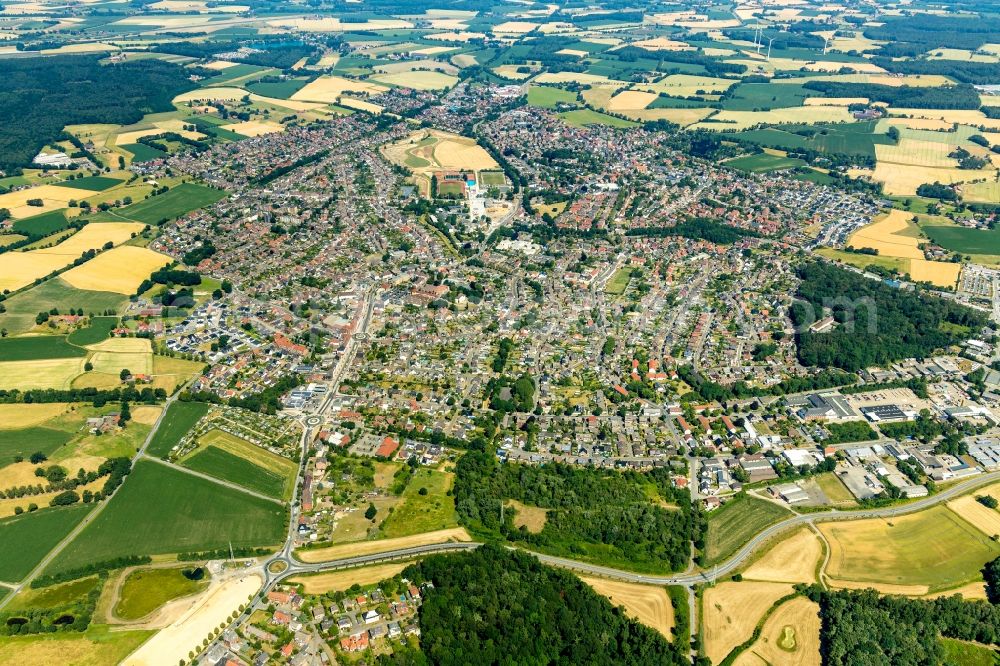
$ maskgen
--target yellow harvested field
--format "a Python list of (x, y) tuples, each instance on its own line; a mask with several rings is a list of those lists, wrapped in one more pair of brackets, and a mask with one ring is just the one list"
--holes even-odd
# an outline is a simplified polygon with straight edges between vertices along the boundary
[(140, 405), (131, 408), (132, 420), (135, 423), (145, 425), (153, 425), (156, 421), (162, 411), (161, 407), (153, 405)]
[(404, 537), (374, 541), (365, 541), (349, 543), (313, 550), (302, 550), (296, 551), (297, 558), (308, 563), (321, 562), (348, 557), (364, 555), (418, 546), (450, 542), (464, 542), (471, 541), (470, 535), (462, 528), (451, 528)]
[(69, 358), (0, 362), (0, 389), (66, 389), (70, 388), (74, 378), (84, 372), (84, 365), (86, 358)]
[(387, 564), (334, 571), (313, 575), (299, 576), (288, 579), (291, 584), (302, 584), (305, 592), (309, 594), (320, 594), (345, 590), (355, 584), (364, 586), (377, 583), (388, 578), (393, 578), (412, 562), (393, 562)]
[(97, 42), (90, 42), (88, 43), (83, 43), (67, 44), (54, 49), (43, 49), (41, 52), (47, 55), (53, 55), (106, 52), (121, 50), (116, 45)]
[(864, 37), (862, 33), (858, 32), (852, 37), (835, 37), (829, 41), (829, 51), (847, 52), (854, 51), (861, 53), (879, 48), (884, 42), (876, 41)]
[(413, 24), (408, 21), (393, 19), (375, 19), (357, 23), (343, 23), (339, 18), (332, 17), (328, 18), (293, 18), (268, 21), (267, 25), (279, 28), (294, 28), (304, 32), (341, 32), (351, 30), (391, 30), (412, 28)]
[(878, 162), (929, 167), (958, 167), (957, 160), (948, 156), (953, 151), (955, 147), (943, 142), (918, 140), (910, 138), (901, 138), (897, 144), (876, 144), (875, 149)]
[(635, 90), (625, 90), (612, 97), (605, 108), (610, 111), (617, 112), (632, 110), (640, 110), (644, 109), (658, 97), (655, 93)]
[(191, 139), (199, 139), (204, 137), (205, 135), (201, 133), (182, 129), (178, 130), (161, 128), (157, 127), (143, 130), (137, 130), (123, 133), (116, 136), (114, 145), (119, 146), (137, 143), (140, 138), (162, 134), (167, 131), (171, 131)]
[(245, 136), (252, 137), (281, 132), (285, 131), (285, 127), (278, 123), (263, 121), (246, 121), (238, 123), (226, 125), (225, 129), (232, 131)]
[(868, 104), (869, 99), (865, 97), (825, 98), (821, 97), (810, 97), (803, 100), (804, 106), (848, 106), (852, 104)]
[(835, 61), (827, 61), (805, 62), (798, 60), (789, 61), (795, 65), (794, 69), (804, 68), (809, 71), (836, 72), (840, 71), (845, 66), (860, 73), (880, 74), (885, 72), (886, 70), (872, 63), (851, 62), (847, 63)]
[[(428, 39), (443, 41), (452, 41), (467, 42), (474, 39), (481, 39), (486, 37), (485, 33), (463, 31), (459, 32), (455, 31), (445, 32), (432, 34), (425, 36)], [(475, 58), (471, 56), (469, 58)]]
[(836, 589), (874, 589), (884, 594), (892, 594), (904, 596), (923, 596), (928, 594), (929, 586), (916, 584), (912, 585), (907, 585), (839, 580), (833, 579), (828, 579), (829, 586)]
[(152, 272), (171, 263), (171, 258), (146, 248), (131, 246), (119, 246), (98, 255), (93, 259), (69, 270), (60, 277), (68, 283), (78, 289), (119, 293), (127, 295), (134, 294), (142, 282), (149, 277)]
[(192, 101), (205, 101), (203, 102), (217, 101), (238, 100), (249, 94), (246, 90), (240, 88), (230, 87), (215, 87), (211, 88), (203, 88), (190, 91), (177, 96), (173, 100), (173, 104), (180, 104)]
[[(96, 193), (92, 191), (76, 188), (47, 184), (0, 194), (0, 208), (7, 208), (13, 217), (17, 219), (28, 217), (59, 208), (64, 208), (71, 199), (82, 200)], [(43, 202), (43, 206), (39, 207), (27, 205), (28, 200), (39, 199)]]
[(243, 5), (223, 5), (216, 3), (212, 3), (211, 8), (206, 0), (160, 0), (148, 6), (151, 8), (170, 11), (175, 13), (192, 12), (216, 12), (237, 13), (249, 10), (249, 6)]
[(988, 180), (985, 182), (980, 182), (963, 185), (962, 189), (963, 199), (968, 202), (972, 202), (993, 203), (1000, 202), (1000, 183)]
[(693, 50), (693, 47), (684, 42), (673, 40), (663, 37), (658, 37), (654, 38), (638, 41), (630, 45), (653, 51), (662, 51)]
[(768, 111), (738, 111), (724, 110), (713, 116), (710, 122), (701, 122), (695, 127), (708, 130), (746, 129), (758, 124), (806, 123), (825, 122), (847, 122), (852, 121), (853, 117), (846, 107), (838, 106), (812, 106), (775, 109)]
[(913, 214), (893, 208), (886, 214), (871, 224), (861, 228), (849, 238), (848, 244), (856, 248), (870, 248), (878, 250), (880, 255), (916, 259), (923, 259), (923, 253), (918, 247), (920, 239), (914, 236), (900, 233), (911, 229)]
[(599, 594), (608, 598), (614, 605), (624, 607), (627, 615), (669, 638), (674, 624), (673, 609), (670, 599), (663, 587), (623, 582), (594, 577), (581, 577), (581, 579)]
[(432, 47), (426, 47), (417, 49), (410, 51), (411, 54), (418, 55), (430, 56), (455, 50), (458, 47), (437, 46)]
[(811, 583), (816, 581), (816, 568), (822, 557), (822, 544), (817, 535), (809, 528), (803, 527), (777, 543), (743, 573), (743, 579), (790, 583)]
[(68, 403), (34, 403), (32, 404), (0, 404), (0, 430), (29, 428), (45, 422), (67, 411)]
[(738, 81), (734, 80), (682, 74), (673, 74), (665, 77), (654, 83), (636, 85), (636, 89), (650, 91), (658, 94), (662, 92), (672, 96), (687, 97), (702, 94), (722, 94)]
[(412, 71), (410, 72), (381, 74), (371, 77), (373, 80), (392, 85), (417, 90), (440, 90), (453, 87), (458, 81), (458, 77), (436, 71)]
[(144, 225), (136, 223), (91, 223), (55, 246), (26, 252), (10, 252), (5, 254), (0, 266), (0, 290), (6, 289), (15, 290), (31, 284), (32, 282), (66, 266), (86, 251), (99, 249), (108, 242), (119, 244), (129, 239), (132, 233), (137, 233), (142, 230)]
[[(494, 73), (504, 78), (515, 80), (522, 80), (531, 77), (536, 68), (529, 68), (533, 71), (525, 72), (519, 72), (518, 70), (522, 68), (522, 65), (514, 65), (509, 64), (498, 66), (493, 68)], [(457, 58), (462, 56), (456, 56)], [(474, 62), (470, 64), (476, 64)]]
[(883, 128), (883, 123), (886, 127), (894, 126), (920, 130), (945, 131), (949, 130), (954, 126), (950, 123), (939, 119), (913, 118), (897, 118), (893, 117), (880, 120), (878, 126), (878, 131), (881, 132)]
[(345, 96), (340, 98), (338, 104), (344, 107), (356, 109), (376, 114), (382, 113), (383, 107), (379, 105), (360, 99)]
[[(317, 102), (307, 102), (288, 99), (282, 99), (267, 97), (255, 94), (250, 94), (251, 101), (296, 111), (311, 111), (326, 108), (326, 104)], [(224, 129), (230, 129), (232, 125), (224, 125)]]
[(216, 60), (200, 66), (207, 69), (216, 70), (223, 70), (237, 65), (238, 64), (230, 61), (220, 60)]
[(1000, 63), (1000, 56), (993, 53), (978, 53), (965, 49), (943, 48), (936, 48), (927, 53), (928, 60), (950, 60), (967, 62), (988, 63)]
[[(985, 506), (976, 500), (974, 495), (966, 495), (947, 503), (947, 507), (988, 536), (1000, 535), (1000, 511)], [(991, 495), (995, 497), (1000, 497), (1000, 489), (996, 484), (978, 492), (975, 495)]]
[(535, 533), (541, 532), (547, 520), (547, 510), (543, 508), (527, 505), (515, 500), (511, 500), (507, 502), (507, 506), (511, 507), (516, 511), (513, 523), (516, 528), (525, 527), (528, 532)]
[(334, 103), (346, 92), (372, 94), (377, 94), (387, 91), (386, 87), (370, 83), (366, 81), (357, 81), (336, 76), (325, 75), (319, 77), (292, 95), (291, 99), (296, 100), (327, 103)]
[(428, 59), (392, 62), (375, 66), (374, 70), (379, 73), (395, 73), (426, 70), (440, 71), (446, 74), (457, 75), (460, 70), (456, 65), (446, 62)]
[(758, 622), (777, 600), (791, 593), (793, 589), (792, 584), (763, 582), (724, 582), (705, 590), (702, 605), (702, 624), (704, 632), (704, 647), (706, 655), (716, 664), (723, 660), (733, 648), (751, 638)]
[(87, 346), (91, 351), (134, 354), (145, 353), (151, 353), (151, 344), (149, 338), (125, 337), (111, 337), (99, 343)]
[(87, 348), (95, 352), (90, 359), (94, 372), (103, 373), (117, 377), (122, 369), (127, 369), (133, 374), (152, 374), (153, 365), (150, 341), (145, 338), (111, 338), (96, 345), (91, 345)]
[(914, 281), (929, 282), (937, 286), (948, 287), (953, 287), (957, 284), (961, 271), (962, 265), (958, 263), (931, 261), (924, 259), (911, 259), (909, 274)]
[(989, 124), (984, 114), (980, 110), (957, 109), (923, 109), (901, 108), (891, 107), (890, 112), (891, 116), (911, 116), (917, 118), (939, 119), (948, 122), (966, 124), (976, 126), (983, 124)]
[(872, 179), (883, 183), (885, 193), (891, 195), (914, 195), (917, 189), (921, 184), (937, 182), (945, 184), (955, 184), (984, 177), (989, 172), (964, 170), (956, 168), (922, 166), (882, 163), (878, 163), (871, 175)]
[(520, 21), (508, 21), (493, 27), (492, 32), (500, 34), (515, 34), (520, 35), (525, 34), (534, 30), (541, 25), (537, 23)]
[(976, 581), (960, 587), (947, 590), (928, 595), (924, 598), (932, 599), (942, 597), (949, 597), (957, 594), (968, 600), (983, 600), (987, 599), (985, 582), (980, 581)]
[(804, 597), (797, 597), (784, 603), (776, 609), (764, 623), (759, 639), (735, 661), (735, 666), (751, 666), (758, 663), (757, 658), (768, 664), (781, 664), (781, 666), (820, 666), (821, 662), (819, 633), (820, 628), (819, 605)]

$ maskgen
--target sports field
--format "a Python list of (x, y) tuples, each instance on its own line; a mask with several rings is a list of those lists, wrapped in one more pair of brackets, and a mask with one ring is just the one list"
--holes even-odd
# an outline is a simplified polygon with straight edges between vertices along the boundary
[(1000, 546), (972, 525), (944, 506), (938, 506), (920, 512), (887, 520), (879, 519), (818, 523), (832, 549), (826, 572), (831, 578), (862, 583), (885, 583), (895, 585), (922, 586), (931, 590), (955, 587), (978, 577), (984, 563), (1000, 555)]
[(190, 183), (183, 183), (172, 188), (166, 193), (152, 197), (115, 211), (118, 216), (146, 224), (157, 224), (163, 220), (172, 220), (194, 210), (211, 204), (227, 196), (226, 192), (201, 185)]
[(391, 162), (407, 168), (414, 174), (414, 180), (425, 196), (429, 196), (431, 177), (436, 171), (467, 171), (475, 173), (481, 170), (498, 170), (499, 166), (489, 153), (473, 139), (452, 133), (435, 130), (419, 130), (401, 141), (383, 146), (382, 153)]
[(772, 502), (744, 495), (733, 498), (720, 508), (709, 513), (705, 554), (707, 563), (711, 564), (724, 560), (755, 535), (770, 525), (790, 516), (791, 512)]
[[(402, 494), (401, 503), (395, 506), (394, 511), (380, 526), (380, 534), (386, 538), (395, 538), (456, 527), (458, 523), (453, 498), (449, 496), (453, 481), (453, 474), (422, 468), (416, 471)], [(421, 489), (427, 490), (421, 495)]]
[(143, 247), (127, 246), (120, 246), (100, 254), (90, 261), (71, 269), (62, 275), (62, 279), (77, 289), (117, 293), (128, 295), (135, 293), (142, 281), (148, 278), (152, 272), (172, 262), (171, 258)]
[(632, 268), (624, 267), (616, 270), (607, 283), (605, 287), (605, 293), (613, 295), (620, 295), (624, 293), (629, 283), (632, 272)]
[(287, 511), (278, 505), (217, 484), (152, 461), (139, 461), (105, 509), (47, 569), (50, 573), (72, 569), (92, 563), (129, 555), (150, 555), (222, 548), (231, 543), (234, 547), (274, 545), (283, 541), (287, 517)]
[(147, 449), (147, 453), (152, 456), (165, 457), (180, 440), (208, 411), (208, 405), (204, 403), (175, 401), (170, 404), (162, 421)]
[(78, 504), (70, 507), (43, 509), (37, 512), (0, 520), (0, 580), (7, 582), (17, 582), (26, 576), (83, 518), (92, 509), (91, 505)]

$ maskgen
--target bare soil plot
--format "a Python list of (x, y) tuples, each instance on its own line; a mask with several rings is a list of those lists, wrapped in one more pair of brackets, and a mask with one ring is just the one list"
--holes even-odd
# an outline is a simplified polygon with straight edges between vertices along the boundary
[(471, 538), (464, 528), (454, 528), (404, 537), (374, 541), (365, 541), (338, 545), (327, 548), (312, 550), (296, 551), (297, 558), (305, 562), (312, 563), (382, 552), (424, 545), (443, 543), (451, 541), (471, 541)]
[(769, 664), (780, 664), (784, 666), (819, 666), (821, 662), (819, 634), (820, 630), (819, 605), (803, 597), (797, 597), (780, 605), (764, 623), (760, 637), (753, 645), (736, 660), (736, 666), (749, 666), (758, 662), (753, 659), (758, 658)]
[(624, 607), (627, 615), (669, 638), (674, 624), (673, 609), (669, 596), (662, 587), (623, 582), (594, 577), (581, 577), (582, 580), (594, 589), (597, 593), (610, 599), (613, 604)]
[(724, 582), (705, 590), (702, 605), (702, 623), (705, 652), (713, 663), (718, 663), (728, 655), (731, 650), (751, 637), (758, 622), (777, 600), (791, 593), (793, 589), (792, 584), (761, 582)]
[(356, 584), (364, 586), (374, 584), (397, 575), (412, 562), (393, 562), (372, 566), (333, 571), (314, 575), (297, 576), (289, 579), (290, 583), (303, 585), (304, 591), (308, 594), (323, 594), (330, 592), (344, 590)]
[(790, 583), (808, 583), (815, 582), (816, 568), (822, 557), (822, 544), (816, 534), (810, 528), (802, 527), (777, 543), (747, 569), (743, 573), (744, 580), (753, 580)]

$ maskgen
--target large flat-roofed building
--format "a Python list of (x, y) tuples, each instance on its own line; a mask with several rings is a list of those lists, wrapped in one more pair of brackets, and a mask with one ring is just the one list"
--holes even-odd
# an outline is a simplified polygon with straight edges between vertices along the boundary
[(887, 404), (862, 407), (860, 409), (861, 413), (872, 423), (914, 420), (917, 416), (916, 412), (909, 411), (905, 411), (895, 404)]
[(836, 420), (856, 418), (857, 414), (843, 395), (835, 392), (821, 393), (815, 393), (788, 399), (786, 404), (795, 411), (796, 415), (803, 420)]

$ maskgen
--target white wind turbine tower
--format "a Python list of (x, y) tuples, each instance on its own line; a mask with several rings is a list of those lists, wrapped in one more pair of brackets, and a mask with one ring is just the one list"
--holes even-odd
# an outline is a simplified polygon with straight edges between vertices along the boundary
[(767, 53), (766, 59), (769, 63), (771, 51), (771, 46), (774, 40), (774, 38), (770, 38)]

